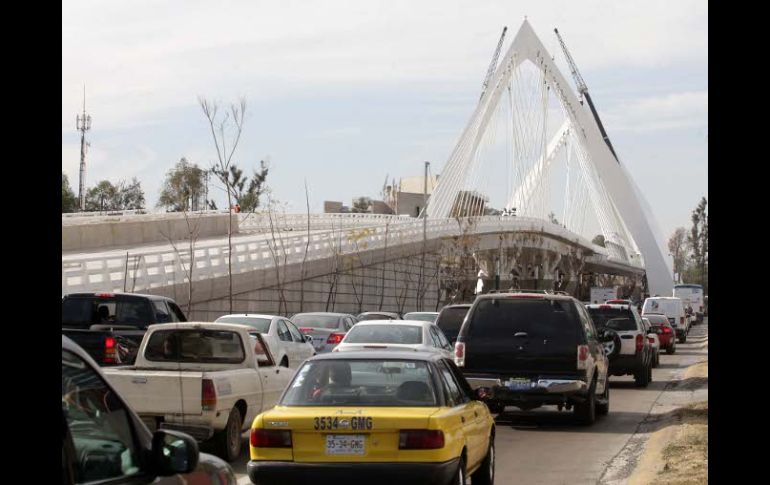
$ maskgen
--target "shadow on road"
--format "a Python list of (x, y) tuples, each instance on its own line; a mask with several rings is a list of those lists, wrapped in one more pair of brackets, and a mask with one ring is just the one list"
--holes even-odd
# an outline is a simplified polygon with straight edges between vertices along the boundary
[(587, 426), (579, 424), (571, 411), (544, 410), (530, 411), (507, 411), (497, 416), (494, 420), (498, 426), (509, 426), (515, 429), (525, 431), (550, 432), (577, 432), (630, 434), (634, 432), (639, 424), (648, 415), (643, 412), (631, 412), (613, 411), (611, 406), (609, 416), (598, 416), (595, 424)]

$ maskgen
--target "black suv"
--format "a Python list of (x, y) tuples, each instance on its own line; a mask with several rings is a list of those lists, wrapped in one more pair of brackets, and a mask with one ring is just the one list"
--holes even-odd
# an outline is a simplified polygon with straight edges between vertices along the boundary
[(455, 361), (473, 388), (488, 387), (488, 405), (492, 412), (501, 412), (509, 405), (525, 410), (551, 405), (574, 410), (575, 416), (584, 424), (594, 423), (596, 414), (605, 415), (609, 410), (608, 361), (590, 317), (584, 306), (574, 298), (562, 295), (523, 293), (497, 293), (479, 296), (471, 308), (460, 330), (455, 347)]
[(457, 340), (457, 336), (464, 319), (472, 304), (454, 304), (443, 307), (436, 319), (435, 323), (443, 332), (449, 341), (453, 343)]

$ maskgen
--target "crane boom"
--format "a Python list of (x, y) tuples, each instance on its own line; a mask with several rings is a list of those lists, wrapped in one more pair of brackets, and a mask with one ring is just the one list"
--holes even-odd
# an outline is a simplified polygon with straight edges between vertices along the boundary
[(554, 30), (569, 66), (572, 75), (575, 81), (578, 93), (586, 99), (593, 116), (600, 130), (600, 132), (604, 140), (615, 159), (619, 162), (618, 158), (600, 119), (598, 113), (588, 92), (588, 89), (586, 84), (578, 69), (576, 64), (569, 52), (564, 41), (556, 28)]
[(502, 46), (505, 35), (507, 30), (507, 26), (504, 26), (503, 30), (494, 53), (492, 60), (489, 66), (482, 86), (482, 90), (481, 97), (485, 94), (489, 82), (497, 66), (498, 61)]

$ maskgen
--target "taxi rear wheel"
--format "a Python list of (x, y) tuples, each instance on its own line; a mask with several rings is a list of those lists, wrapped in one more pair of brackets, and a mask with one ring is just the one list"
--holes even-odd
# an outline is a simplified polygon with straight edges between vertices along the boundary
[(464, 456), (461, 456), (459, 460), (457, 471), (456, 470), (455, 475), (449, 485), (466, 485), (465, 472), (465, 461)]
[(239, 458), (241, 449), (241, 443), (242, 417), (239, 409), (235, 407), (231, 409), (225, 429), (217, 433), (213, 438), (215, 449), (215, 454), (228, 462), (233, 462)]
[(471, 479), (473, 485), (494, 485), (494, 479), (495, 457), (494, 438), (490, 436), (490, 442), (487, 454), (484, 460), (478, 470), (472, 474)]

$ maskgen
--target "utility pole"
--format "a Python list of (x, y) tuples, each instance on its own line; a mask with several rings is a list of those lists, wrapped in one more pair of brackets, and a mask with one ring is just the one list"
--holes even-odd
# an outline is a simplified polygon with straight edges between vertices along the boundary
[(85, 157), (86, 150), (88, 145), (85, 141), (85, 133), (91, 129), (91, 116), (86, 114), (85, 105), (85, 85), (84, 87), (83, 110), (82, 114), (76, 116), (76, 129), (81, 132), (81, 147), (80, 162), (79, 185), (79, 191), (78, 195), (79, 201), (79, 211), (85, 211), (85, 201), (86, 197), (85, 188), (85, 174), (86, 172)]

